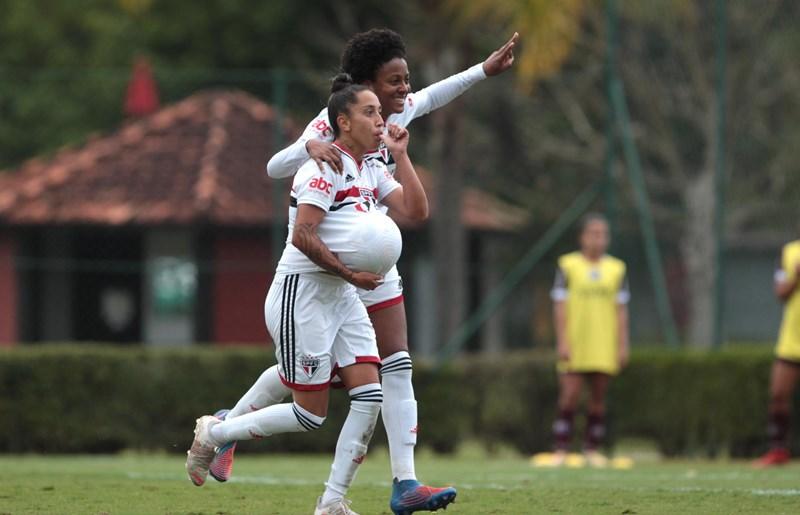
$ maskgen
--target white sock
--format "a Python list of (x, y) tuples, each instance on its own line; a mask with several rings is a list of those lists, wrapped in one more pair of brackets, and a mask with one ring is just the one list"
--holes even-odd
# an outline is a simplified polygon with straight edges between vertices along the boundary
[(260, 439), (274, 434), (292, 432), (303, 432), (319, 428), (326, 418), (315, 415), (295, 403), (285, 403), (271, 406), (221, 422), (212, 427), (210, 431), (212, 438), (218, 442), (226, 442), (242, 440)]
[(358, 468), (366, 454), (368, 445), (373, 433), (382, 402), (381, 385), (376, 383), (359, 386), (348, 391), (351, 398), (350, 410), (341, 431), (337, 442), (335, 455), (329, 478), (325, 484), (326, 488), (320, 503), (324, 505), (344, 497), (354, 478)]
[(381, 376), (384, 395), (384, 400), (382, 410), (382, 417), (388, 440), (393, 477), (399, 480), (416, 479), (415, 470), (414, 449), (417, 439), (417, 404), (415, 400), (412, 382), (412, 363), (409, 353), (405, 351), (400, 351), (382, 360)]
[(279, 377), (277, 364), (262, 373), (256, 381), (231, 410), (225, 418), (230, 419), (282, 402), (290, 393), (290, 389), (283, 384)]

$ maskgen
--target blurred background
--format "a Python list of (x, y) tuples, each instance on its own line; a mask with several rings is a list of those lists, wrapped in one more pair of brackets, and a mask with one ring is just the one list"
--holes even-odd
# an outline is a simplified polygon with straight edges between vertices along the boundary
[[(607, 214), (613, 233), (612, 253), (627, 261), (632, 290), (631, 325), (633, 347), (665, 347), (684, 357), (690, 348), (719, 348), (735, 342), (757, 343), (765, 364), (780, 325), (781, 307), (772, 294), (772, 278), (782, 245), (798, 236), (800, 217), (800, 132), (799, 3), (791, 1), (655, 0), (636, 2), (574, 0), (410, 1), (399, 4), (371, 1), (210, 0), (204, 3), (156, 0), (4, 0), (0, 34), (0, 344), (18, 351), (49, 342), (95, 342), (146, 349), (154, 346), (186, 349), (269, 342), (263, 321), (263, 300), (285, 238), (288, 181), (268, 180), (264, 168), (271, 154), (293, 141), (324, 105), (345, 41), (355, 33), (379, 26), (400, 31), (407, 44), (414, 91), (480, 62), (517, 31), (521, 34), (512, 71), (480, 82), (456, 101), (411, 124), (411, 153), (431, 197), (432, 219), (422, 225), (403, 224), (405, 247), (400, 267), (405, 283), (412, 354), (444, 363), (465, 352), (502, 360), (507, 352), (554, 347), (550, 291), (558, 255), (576, 249), (575, 219), (589, 209)], [(752, 406), (765, 399), (766, 369), (764, 375)], [(525, 451), (546, 446), (543, 442), (519, 444)], [(764, 424), (754, 416), (753, 433)]]

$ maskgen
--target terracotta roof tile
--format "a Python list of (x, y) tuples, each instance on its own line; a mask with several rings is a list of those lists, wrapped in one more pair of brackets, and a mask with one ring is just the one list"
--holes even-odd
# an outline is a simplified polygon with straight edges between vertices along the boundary
[[(218, 225), (268, 225), (272, 217), (271, 187), (286, 189), (279, 209), (285, 214), (289, 185), (284, 181), (271, 181), (265, 173), (266, 160), (274, 151), (271, 145), (275, 111), (270, 107), (244, 91), (213, 91), (197, 93), (175, 104), (127, 124), (114, 133), (103, 136), (91, 135), (81, 147), (61, 149), (49, 160), (33, 158), (11, 173), (0, 173), (0, 223), (16, 225), (62, 223), (117, 224), (189, 224), (202, 221)], [(484, 192), (466, 189), (461, 220), (471, 227), (484, 230), (511, 230), (526, 222), (524, 211), (508, 207)], [(292, 122), (287, 119), (283, 129), (289, 139), (295, 135)], [(432, 185), (430, 174), (420, 168), (424, 184)], [(411, 227), (415, 225), (399, 219), (401, 226)]]

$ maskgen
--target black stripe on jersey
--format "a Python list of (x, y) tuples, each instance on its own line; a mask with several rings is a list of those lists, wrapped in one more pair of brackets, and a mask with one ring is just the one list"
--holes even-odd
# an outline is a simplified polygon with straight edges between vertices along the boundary
[(359, 202), (350, 201), (352, 202), (344, 202), (334, 206), (330, 206), (329, 211), (332, 212), (337, 211), (342, 208), (351, 205), (357, 204)]
[(310, 419), (299, 411), (294, 403), (292, 405), (293, 412), (299, 423), (306, 431), (310, 431), (321, 427), (321, 425)]
[(297, 198), (290, 195), (289, 203), (290, 207), (295, 207), (295, 209), (298, 205), (298, 203)]
[(365, 391), (351, 396), (351, 401), (383, 403), (383, 396), (382, 391), (379, 387), (374, 389)]
[(407, 370), (412, 370), (412, 361), (410, 357), (404, 357), (391, 362), (387, 364), (382, 365), (380, 371), (381, 375), (384, 375)]

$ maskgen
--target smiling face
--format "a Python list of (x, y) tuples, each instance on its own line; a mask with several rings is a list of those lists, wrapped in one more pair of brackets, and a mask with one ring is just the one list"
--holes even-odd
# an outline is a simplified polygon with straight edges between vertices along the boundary
[(362, 90), (356, 94), (356, 102), (348, 106), (347, 111), (339, 114), (337, 118), (337, 123), (341, 131), (340, 138), (350, 147), (354, 150), (365, 152), (378, 146), (381, 140), (384, 124), (381, 114), (381, 106), (377, 96), (371, 90)]
[(410, 91), (410, 82), (408, 66), (404, 58), (394, 58), (381, 66), (376, 73), (374, 80), (363, 83), (371, 88), (377, 96), (383, 109), (383, 113), (384, 119), (391, 114), (401, 113), (404, 109), (405, 101), (406, 97)]

